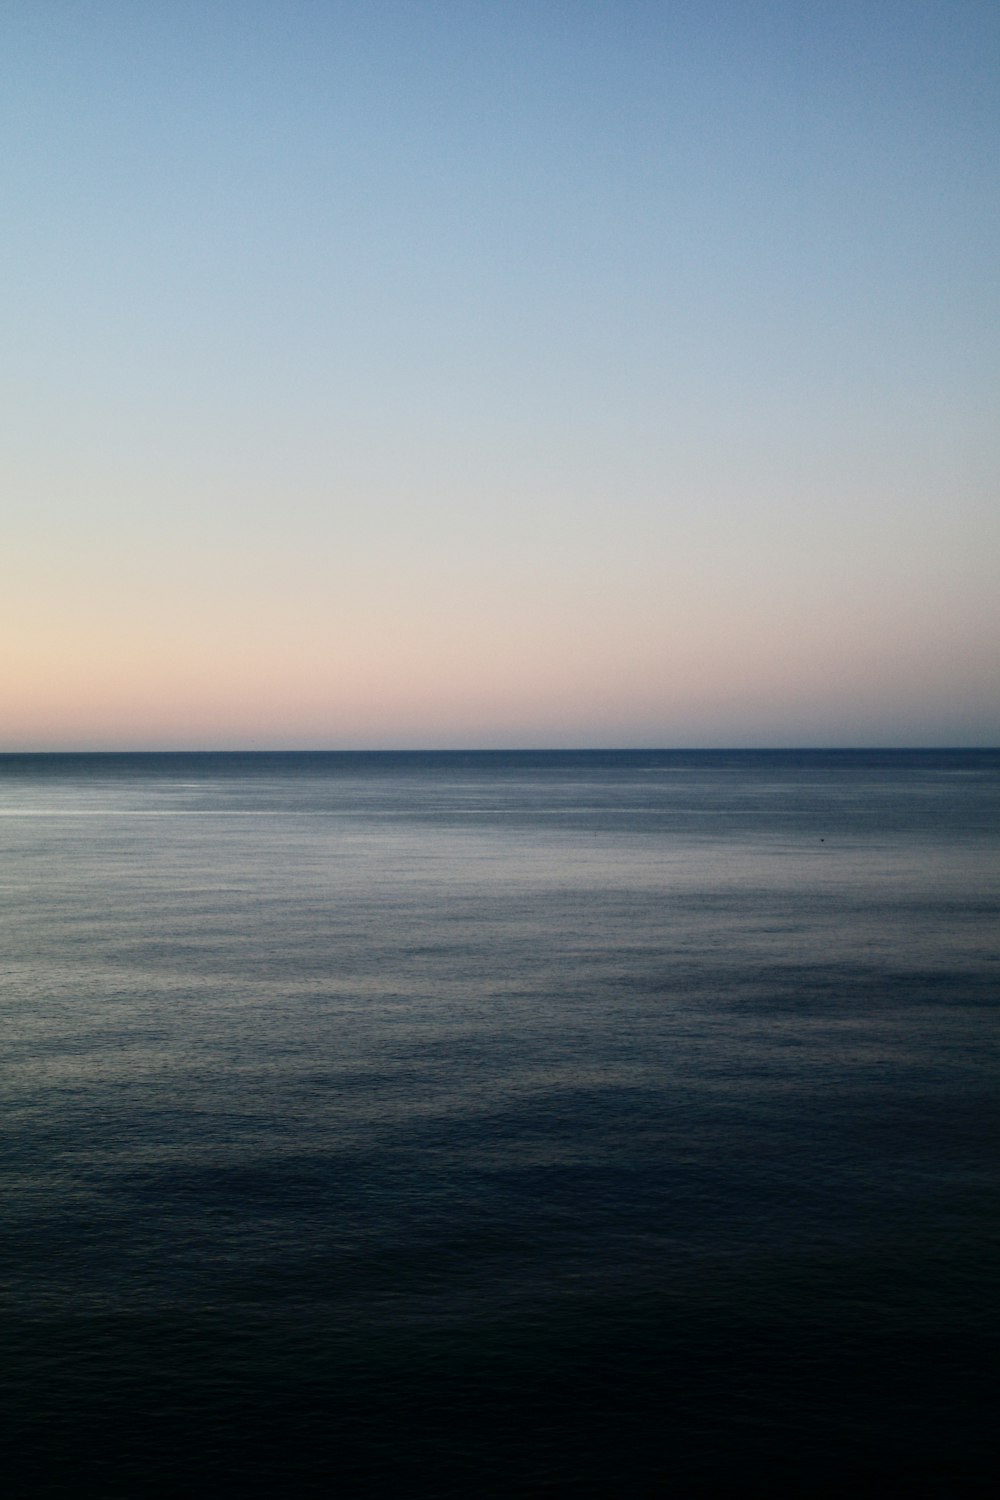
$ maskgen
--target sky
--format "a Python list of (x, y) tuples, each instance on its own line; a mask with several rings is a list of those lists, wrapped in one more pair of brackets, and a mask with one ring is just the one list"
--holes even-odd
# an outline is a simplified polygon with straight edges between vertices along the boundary
[(0, 749), (1000, 745), (1000, 7), (988, 0), (141, 0), (5, 0), (0, 9), (0, 381)]

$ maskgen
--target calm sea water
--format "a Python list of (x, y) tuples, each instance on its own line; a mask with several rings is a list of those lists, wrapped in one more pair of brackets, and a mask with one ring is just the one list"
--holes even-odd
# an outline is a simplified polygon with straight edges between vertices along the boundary
[(995, 1477), (1000, 753), (752, 753), (21, 756), (0, 758), (4, 1172), (5, 1399), (15, 1439), (3, 1462), (17, 1495), (505, 1495), (876, 1494), (985, 1495)]

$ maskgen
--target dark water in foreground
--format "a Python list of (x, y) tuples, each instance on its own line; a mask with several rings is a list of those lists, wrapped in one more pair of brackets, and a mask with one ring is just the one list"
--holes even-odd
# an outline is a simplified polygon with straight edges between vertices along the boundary
[(1000, 753), (913, 753), (0, 757), (4, 1170), (5, 1397), (15, 1437), (2, 1462), (17, 1495), (505, 1495), (876, 1494), (985, 1495), (995, 1477)]

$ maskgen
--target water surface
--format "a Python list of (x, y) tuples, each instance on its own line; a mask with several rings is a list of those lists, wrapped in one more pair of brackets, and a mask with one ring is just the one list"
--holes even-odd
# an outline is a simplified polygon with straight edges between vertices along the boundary
[(749, 1492), (986, 1494), (992, 1466), (997, 1285), (997, 939), (1000, 755), (992, 752), (578, 753), (511, 754), (2, 756), (0, 764), (6, 1226), (3, 1252), (16, 1494), (131, 1496), (158, 1494), (646, 1495)]

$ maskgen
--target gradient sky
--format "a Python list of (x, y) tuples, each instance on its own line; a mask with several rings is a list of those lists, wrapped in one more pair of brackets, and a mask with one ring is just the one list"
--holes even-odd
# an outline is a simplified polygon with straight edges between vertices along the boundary
[(986, 0), (209, 0), (7, 0), (0, 10), (2, 489), (0, 749), (179, 747), (699, 746), (1000, 744), (1000, 296), (1000, 5)]

